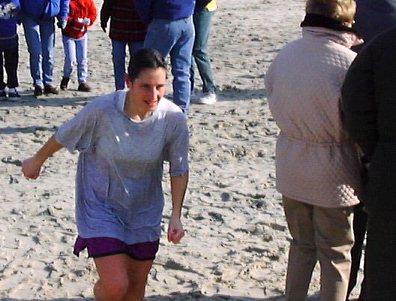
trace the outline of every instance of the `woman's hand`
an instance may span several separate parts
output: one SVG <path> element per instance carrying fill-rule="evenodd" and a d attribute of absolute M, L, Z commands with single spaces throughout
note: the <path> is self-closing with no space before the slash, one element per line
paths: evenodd
<path fill-rule="evenodd" d="M 173 243 L 175 244 L 179 243 L 184 236 L 185 234 L 182 223 L 181 224 L 180 218 L 175 217 L 172 215 L 169 222 L 168 231 L 168 241 Z"/>
<path fill-rule="evenodd" d="M 42 165 L 42 164 L 43 163 L 33 156 L 27 159 L 22 162 L 22 172 L 25 177 L 31 179 L 36 179 L 39 177 Z"/>
<path fill-rule="evenodd" d="M 39 177 L 42 165 L 46 161 L 48 157 L 52 156 L 52 155 L 63 147 L 63 145 L 57 142 L 54 135 L 53 135 L 35 155 L 27 159 L 22 162 L 22 172 L 25 177 L 31 179 L 35 179 Z"/>

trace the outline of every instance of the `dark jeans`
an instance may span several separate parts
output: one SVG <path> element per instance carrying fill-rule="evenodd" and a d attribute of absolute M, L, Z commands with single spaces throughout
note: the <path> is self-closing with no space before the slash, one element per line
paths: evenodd
<path fill-rule="evenodd" d="M 193 15 L 193 19 L 195 31 L 195 37 L 192 56 L 193 60 L 191 64 L 190 74 L 191 90 L 192 92 L 194 88 L 194 78 L 195 74 L 194 69 L 194 60 L 197 67 L 202 81 L 204 93 L 209 92 L 215 93 L 216 88 L 213 79 L 212 71 L 209 57 L 207 49 L 211 25 L 211 20 L 214 13 L 204 9 L 200 12 L 198 12 Z"/>
<path fill-rule="evenodd" d="M 135 52 L 143 47 L 143 42 L 136 41 L 122 41 L 111 39 L 112 47 L 112 57 L 114 70 L 115 82 L 115 86 L 116 90 L 121 90 L 125 88 L 125 84 L 126 62 L 125 64 L 126 58 L 126 48 L 128 48 L 129 56 L 132 56 Z"/>
<path fill-rule="evenodd" d="M 17 71 L 19 56 L 18 51 L 18 47 L 12 48 L 0 51 L 0 90 L 4 90 L 6 87 L 10 88 L 14 88 L 18 86 L 18 82 Z M 5 83 L 4 76 L 4 67 L 7 74 L 7 80 Z"/>
<path fill-rule="evenodd" d="M 369 301 L 387 301 L 396 300 L 396 225 L 395 212 L 379 211 L 369 209 L 368 216 L 367 241 L 366 251 L 367 285 L 367 296 Z"/>
<path fill-rule="evenodd" d="M 356 284 L 361 261 L 362 251 L 367 228 L 367 214 L 362 203 L 360 203 L 354 207 L 354 213 L 353 228 L 355 239 L 354 245 L 351 251 L 352 260 L 351 269 L 348 288 L 347 299 L 348 300 L 350 294 Z M 364 276 L 358 301 L 366 301 L 366 281 L 367 280 L 366 273 L 366 268 L 364 263 Z"/>

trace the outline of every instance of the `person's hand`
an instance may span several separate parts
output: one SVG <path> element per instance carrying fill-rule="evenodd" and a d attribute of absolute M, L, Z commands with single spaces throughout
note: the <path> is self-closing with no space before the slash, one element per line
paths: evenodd
<path fill-rule="evenodd" d="M 9 16 L 6 14 L 0 9 L 0 19 L 9 19 Z"/>
<path fill-rule="evenodd" d="M 86 25 L 86 26 L 91 24 L 91 22 L 90 18 L 79 18 L 78 17 L 77 22 L 81 24 Z"/>
<path fill-rule="evenodd" d="M 4 8 L 0 5 L 0 19 L 4 19 L 6 20 L 10 18 L 10 14 L 7 13 Z"/>
<path fill-rule="evenodd" d="M 101 22 L 100 25 L 103 31 L 106 32 L 107 22 Z"/>
<path fill-rule="evenodd" d="M 0 4 L 0 19 L 10 19 L 10 18 L 15 16 L 17 11 L 17 7 L 13 3 L 9 3 L 7 4 Z"/>
<path fill-rule="evenodd" d="M 180 218 L 174 217 L 172 215 L 169 222 L 167 238 L 168 236 L 168 241 L 171 242 L 175 244 L 179 243 L 184 236 L 185 234 Z"/>
<path fill-rule="evenodd" d="M 34 157 L 30 157 L 22 162 L 22 172 L 25 177 L 31 179 L 36 179 L 39 177 L 42 165 L 43 164 Z"/>
<path fill-rule="evenodd" d="M 4 4 L 3 10 L 5 13 L 11 15 L 9 16 L 13 16 L 15 15 L 17 10 L 17 6 L 13 3 L 11 2 L 9 3 L 5 5 Z"/>
<path fill-rule="evenodd" d="M 63 20 L 62 18 L 62 20 L 58 20 L 57 25 L 61 30 L 62 28 L 62 30 L 66 28 L 67 24 L 67 20 Z"/>

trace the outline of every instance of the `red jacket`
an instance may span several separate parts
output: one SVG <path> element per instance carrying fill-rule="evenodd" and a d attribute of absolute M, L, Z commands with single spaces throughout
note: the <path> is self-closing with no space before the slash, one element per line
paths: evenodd
<path fill-rule="evenodd" d="M 88 27 L 92 25 L 96 19 L 97 15 L 97 10 L 95 5 L 94 0 L 70 0 L 70 9 L 66 28 L 61 32 L 66 36 L 76 39 L 83 37 L 87 31 Z M 89 17 L 90 23 L 85 25 L 78 21 L 78 19 L 84 19 Z"/>

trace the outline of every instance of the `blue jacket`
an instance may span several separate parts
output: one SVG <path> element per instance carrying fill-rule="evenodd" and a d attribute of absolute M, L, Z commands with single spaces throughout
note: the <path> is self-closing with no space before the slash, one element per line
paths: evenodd
<path fill-rule="evenodd" d="M 70 0 L 20 0 L 21 6 L 21 10 L 22 16 L 24 15 L 35 18 L 40 18 L 43 16 L 43 12 L 45 8 L 48 3 L 53 3 L 55 7 L 59 7 L 59 12 L 56 17 L 60 18 L 61 19 L 67 19 L 69 12 L 69 4 Z"/>
<path fill-rule="evenodd" d="M 357 31 L 363 38 L 366 42 L 370 41 L 373 37 L 382 32 L 392 27 L 396 26 L 396 0 L 357 0 L 356 2 L 357 6 L 355 20 L 356 22 L 354 27 Z"/>
<path fill-rule="evenodd" d="M 166 0 L 168 1 L 160 0 L 135 0 L 135 6 L 142 21 L 146 23 L 150 23 L 154 19 L 176 20 L 186 18 L 192 16 L 194 10 L 195 4 L 195 0 Z"/>
<path fill-rule="evenodd" d="M 9 19 L 0 18 L 0 44 L 1 43 L 5 41 L 1 41 L 3 37 L 5 39 L 16 37 L 17 33 L 17 19 L 14 17 L 7 18 Z M 20 5 L 19 0 L 0 0 L 0 8 L 9 3 L 13 3 L 16 7 L 18 12 L 19 8 L 20 10 Z"/>

